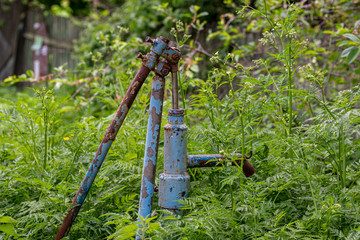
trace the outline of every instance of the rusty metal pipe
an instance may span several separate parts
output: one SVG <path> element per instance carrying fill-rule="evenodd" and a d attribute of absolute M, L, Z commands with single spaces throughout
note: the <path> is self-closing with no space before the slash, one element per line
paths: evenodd
<path fill-rule="evenodd" d="M 203 155 L 188 155 L 187 158 L 187 168 L 204 167 L 211 167 L 218 166 L 222 164 L 219 160 L 224 159 L 226 158 L 220 154 L 207 154 Z M 253 175 L 255 171 L 255 168 L 245 159 L 250 159 L 252 155 L 252 152 L 250 152 L 250 155 L 245 157 L 243 164 L 243 171 L 246 177 L 249 177 Z M 237 166 L 241 166 L 241 161 L 243 161 L 243 159 L 242 154 L 235 153 L 237 154 L 233 154 L 238 158 L 231 164 L 234 166 L 239 165 Z M 231 158 L 227 158 L 226 159 L 230 159 L 231 161 Z"/>
<path fill-rule="evenodd" d="M 171 72 L 172 89 L 172 108 L 174 109 L 178 109 L 178 82 L 177 71 Z"/>
<path fill-rule="evenodd" d="M 154 192 L 155 177 L 158 153 L 161 125 L 162 114 L 164 93 L 165 85 L 165 77 L 156 74 L 153 78 L 151 89 L 151 94 L 147 130 L 144 161 L 142 178 L 140 196 L 138 215 L 144 219 L 151 216 L 152 204 L 153 200 Z M 143 239 L 140 235 L 144 234 L 146 233 L 141 232 L 136 237 L 137 240 Z M 139 222 L 141 221 L 139 218 Z"/>
<path fill-rule="evenodd" d="M 142 180 L 140 196 L 139 210 L 138 213 L 143 219 L 151 215 L 152 203 L 154 192 L 155 175 L 156 169 L 159 142 L 161 125 L 163 103 L 165 84 L 165 78 L 156 74 L 153 79 L 151 93 L 150 105 L 149 110 L 149 116 L 147 130 L 145 152 Z"/>
<path fill-rule="evenodd" d="M 109 127 L 106 132 L 104 137 L 99 147 L 77 192 L 70 207 L 70 209 L 56 235 L 55 240 L 62 239 L 70 229 L 85 199 L 96 176 L 110 148 L 113 141 L 114 141 L 119 130 L 126 117 L 126 116 L 138 93 L 145 80 L 150 73 L 150 69 L 142 65 L 140 69 L 134 78 L 121 103 Z"/>

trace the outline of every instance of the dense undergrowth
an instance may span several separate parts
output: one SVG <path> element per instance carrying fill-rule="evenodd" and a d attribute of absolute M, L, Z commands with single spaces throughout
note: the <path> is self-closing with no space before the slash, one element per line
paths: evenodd
<path fill-rule="evenodd" d="M 307 9 L 305 2 L 292 5 L 275 1 L 256 1 L 255 8 L 226 1 L 215 27 L 211 26 L 206 7 L 191 6 L 190 10 L 159 1 L 148 1 L 144 6 L 127 0 L 122 7 L 105 18 L 97 16 L 86 23 L 86 28 L 77 46 L 80 62 L 78 69 L 58 68 L 45 83 L 34 83 L 31 88 L 18 89 L 10 85 L 17 81 L 32 80 L 32 74 L 9 78 L 0 89 L 0 239 L 53 239 L 104 133 L 141 62 L 134 59 L 137 52 L 146 52 L 150 47 L 142 41 L 144 33 L 151 33 L 155 36 L 163 35 L 177 41 L 183 53 L 179 83 L 182 107 L 186 110 L 186 123 L 189 127 L 188 140 L 188 152 L 193 154 L 212 153 L 226 154 L 254 152 L 251 161 L 257 172 L 247 179 L 238 167 L 222 167 L 188 170 L 191 177 L 191 194 L 184 202 L 184 215 L 174 222 L 159 209 L 155 196 L 152 218 L 146 220 L 147 239 L 360 239 L 360 178 L 359 125 L 360 121 L 359 100 L 360 96 L 359 75 L 359 22 L 354 11 L 360 7 L 348 1 L 335 1 L 333 8 L 320 1 Z M 112 147 L 70 232 L 66 239 L 132 239 L 137 231 L 137 213 L 150 91 L 149 78 L 138 96 Z M 171 99 L 169 90 L 165 97 L 163 121 L 164 126 Z M 163 141 L 161 138 L 157 174 L 162 172 L 162 151 Z M 261 33 L 261 39 L 244 39 L 254 33 Z M 148 11 L 153 14 L 149 21 L 141 17 Z M 121 16 L 125 13 L 132 13 L 125 18 Z M 168 80 L 167 89 L 172 85 Z"/>

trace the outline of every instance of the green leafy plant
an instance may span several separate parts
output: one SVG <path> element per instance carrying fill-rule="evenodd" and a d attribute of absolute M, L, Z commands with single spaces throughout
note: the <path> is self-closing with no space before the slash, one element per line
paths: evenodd
<path fill-rule="evenodd" d="M 347 48 L 342 52 L 341 57 L 345 58 L 346 56 L 347 60 L 347 63 L 351 63 L 356 60 L 356 59 L 360 53 L 360 39 L 359 37 L 355 35 L 350 33 L 346 33 L 346 34 L 342 35 L 350 40 L 342 42 L 341 46 L 352 46 Z"/>
<path fill-rule="evenodd" d="M 11 236 L 17 237 L 18 235 L 15 230 L 14 225 L 15 223 L 16 225 L 17 221 L 10 217 L 6 216 L 0 216 L 0 231 L 3 232 L 8 235 Z"/>
<path fill-rule="evenodd" d="M 217 5 L 198 0 L 196 7 L 189 2 L 152 0 L 145 3 L 140 1 L 108 2 L 113 8 L 105 13 L 96 7 L 82 24 L 84 30 L 74 48 L 80 63 L 76 69 L 57 68 L 49 75 L 47 84 L 35 80 L 31 71 L 23 75 L 10 77 L 1 84 L 0 96 L 0 239 L 45 239 L 55 236 L 99 144 L 141 61 L 134 58 L 137 52 L 147 52 L 150 46 L 143 41 L 145 35 L 157 36 L 162 35 L 176 42 L 182 53 L 179 65 L 179 89 L 188 127 L 188 154 L 220 153 L 230 158 L 217 167 L 187 170 L 191 177 L 191 191 L 183 203 L 182 215 L 175 217 L 165 210 L 159 209 L 157 195 L 154 196 L 152 217 L 138 221 L 139 192 L 150 96 L 150 83 L 146 82 L 134 103 L 111 149 L 71 230 L 65 239 L 133 239 L 137 233 L 144 239 L 358 239 L 360 219 L 359 197 L 360 175 L 360 135 L 358 41 L 357 4 L 352 1 L 317 1 L 309 5 L 304 1 L 290 4 L 286 1 L 227 1 Z M 240 165 L 233 166 L 232 152 L 248 155 L 251 150 L 254 154 L 249 160 L 256 170 L 252 178 L 245 178 Z M 162 172 L 163 156 L 163 133 L 161 133 L 157 173 Z M 165 92 L 163 124 L 167 121 L 166 111 L 171 107 L 170 91 Z M 33 87 L 20 89 L 13 86 L 23 80 Z M 167 81 L 166 89 L 170 89 L 171 83 Z"/>

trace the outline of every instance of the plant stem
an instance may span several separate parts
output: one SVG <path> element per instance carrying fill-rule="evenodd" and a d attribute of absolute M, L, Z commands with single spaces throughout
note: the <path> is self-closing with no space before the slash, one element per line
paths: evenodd
<path fill-rule="evenodd" d="M 33 147 L 33 154 L 36 155 L 37 155 L 36 144 L 35 137 L 34 128 L 34 124 L 31 116 L 30 118 L 30 122 L 31 132 L 31 136 Z"/>
<path fill-rule="evenodd" d="M 283 112 L 281 105 L 279 103 L 278 108 L 279 106 L 279 111 L 280 115 L 279 113 L 281 120 L 281 124 L 282 122 L 281 127 L 283 129 L 281 129 L 284 133 L 285 136 L 289 135 L 288 134 L 286 127 L 286 120 L 284 119 Z"/>
<path fill-rule="evenodd" d="M 245 157 L 245 134 L 244 117 L 245 103 L 247 96 L 246 91 L 246 87 L 245 90 L 245 98 L 242 105 L 243 105 L 241 111 L 238 108 L 237 111 L 240 118 L 241 128 L 241 138 L 242 136 L 241 153 L 243 158 L 241 162 L 240 169 L 243 169 L 243 165 L 246 158 Z M 235 92 L 230 78 L 229 80 L 230 91 L 232 98 L 233 102 L 235 103 Z M 243 178 L 240 178 L 240 186 L 241 186 L 243 182 Z"/>
<path fill-rule="evenodd" d="M 324 92 L 324 88 L 322 85 L 321 89 L 322 97 L 324 103 L 326 103 L 326 101 Z"/>
<path fill-rule="evenodd" d="M 277 50 L 279 51 L 279 53 L 283 52 L 286 63 L 287 70 L 288 76 L 288 95 L 289 123 L 287 136 L 291 135 L 292 131 L 292 120 L 293 116 L 292 107 L 292 97 L 293 99 L 292 92 L 292 70 L 291 49 L 291 38 L 289 38 L 289 43 L 286 45 L 283 39 L 283 30 L 281 33 L 277 30 L 275 25 L 274 24 L 269 18 L 267 12 L 267 7 L 266 0 L 262 1 L 264 2 L 265 13 L 264 15 L 267 21 L 271 26 L 274 31 L 279 38 L 281 45 L 281 50 Z M 286 46 L 288 46 L 288 58 L 286 59 L 286 53 L 285 55 Z"/>
<path fill-rule="evenodd" d="M 311 113 L 312 117 L 315 117 L 314 113 L 312 109 L 311 104 L 312 103 L 308 102 L 309 109 Z"/>
<path fill-rule="evenodd" d="M 48 153 L 48 119 L 46 106 L 45 106 L 43 115 L 44 127 L 44 158 L 43 167 L 44 171 L 46 169 Z"/>
<path fill-rule="evenodd" d="M 232 185 L 231 183 L 229 187 L 230 187 L 231 200 L 232 204 L 232 212 L 231 210 L 232 216 L 234 215 L 235 207 L 236 206 L 235 203 L 233 191 Z"/>
<path fill-rule="evenodd" d="M 346 184 L 346 164 L 345 159 L 346 161 L 344 150 L 344 128 L 342 120 L 340 123 L 339 136 L 339 163 L 342 164 L 340 170 L 341 168 L 341 180 L 342 188 L 345 188 Z"/>
<path fill-rule="evenodd" d="M 240 169 L 244 168 L 243 167 L 243 165 L 245 158 L 245 133 L 244 128 L 245 130 L 243 116 L 244 110 L 244 108 L 241 112 L 240 119 L 241 123 L 241 127 L 242 143 L 242 151 L 243 161 L 241 161 L 241 167 Z"/>
<path fill-rule="evenodd" d="M 182 78 L 180 77 L 175 79 L 179 79 L 179 82 L 178 80 L 180 90 L 181 98 L 182 103 L 184 111 L 185 111 L 185 123 L 188 124 L 187 119 L 186 108 L 185 95 L 182 82 Z M 177 72 L 176 74 L 178 74 Z M 179 74 L 180 76 L 180 73 Z"/>
<path fill-rule="evenodd" d="M 182 102 L 183 108 L 186 109 L 185 96 L 184 90 L 182 85 L 182 81 L 180 80 L 179 83 L 180 90 L 181 96 L 182 100 L 181 98 Z M 181 79 L 182 78 L 178 78 L 180 79 Z"/>
<path fill-rule="evenodd" d="M 292 131 L 292 113 L 293 115 L 292 108 L 292 97 L 293 99 L 292 92 L 292 69 L 291 50 L 291 39 L 289 39 L 290 42 L 288 46 L 288 60 L 287 64 L 288 80 L 288 95 L 289 119 L 289 133 L 287 134 L 291 135 Z"/>
<path fill-rule="evenodd" d="M 305 174 L 309 183 L 310 188 L 313 201 L 315 209 L 316 214 L 318 212 L 315 198 L 314 193 L 311 182 L 309 178 L 308 173 Z"/>
<path fill-rule="evenodd" d="M 333 114 L 328 108 L 326 105 L 326 104 L 319 100 L 315 97 L 313 98 L 320 103 L 330 115 L 335 121 L 337 119 Z"/>

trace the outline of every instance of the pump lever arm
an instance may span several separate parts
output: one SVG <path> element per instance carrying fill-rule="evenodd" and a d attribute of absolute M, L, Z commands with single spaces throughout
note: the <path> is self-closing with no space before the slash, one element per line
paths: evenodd
<path fill-rule="evenodd" d="M 232 159 L 230 158 L 226 158 L 223 156 L 219 154 L 207 154 L 203 155 L 188 155 L 187 162 L 187 168 L 204 167 L 213 167 L 218 166 L 223 163 L 219 159 Z M 232 164 L 233 166 L 237 166 L 235 165 L 241 166 L 241 161 L 243 161 L 243 171 L 246 177 L 250 177 L 251 176 L 255 173 L 255 169 L 246 159 L 250 159 L 252 155 L 252 151 L 250 151 L 250 155 L 243 158 L 242 154 L 238 154 L 238 153 L 234 154 L 237 158 Z"/>

